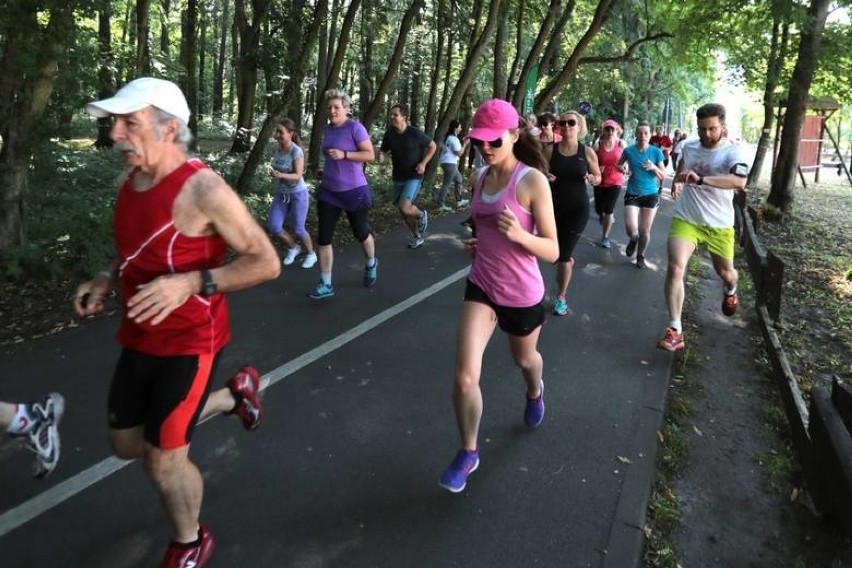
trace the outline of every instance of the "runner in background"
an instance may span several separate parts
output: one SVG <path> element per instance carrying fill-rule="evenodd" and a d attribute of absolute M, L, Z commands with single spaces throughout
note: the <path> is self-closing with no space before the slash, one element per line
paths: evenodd
<path fill-rule="evenodd" d="M 619 124 L 613 119 L 608 119 L 603 122 L 601 135 L 594 148 L 597 156 L 601 174 L 601 183 L 594 187 L 594 206 L 602 232 L 600 246 L 607 249 L 611 248 L 610 234 L 614 221 L 614 208 L 624 182 L 624 177 L 618 166 L 625 144 L 621 138 L 622 130 Z"/>

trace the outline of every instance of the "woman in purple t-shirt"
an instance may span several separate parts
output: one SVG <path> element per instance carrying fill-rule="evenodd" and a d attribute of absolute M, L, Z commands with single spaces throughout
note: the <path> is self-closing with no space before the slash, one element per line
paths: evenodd
<path fill-rule="evenodd" d="M 362 124 L 348 116 L 351 101 L 348 95 L 340 90 L 328 90 L 324 97 L 328 110 L 329 123 L 324 127 L 322 146 L 324 158 L 321 182 L 317 190 L 318 235 L 317 239 L 320 268 L 320 281 L 315 289 L 309 291 L 308 296 L 313 299 L 321 299 L 333 296 L 332 274 L 333 258 L 332 241 L 334 230 L 341 213 L 345 211 L 355 237 L 361 243 L 366 261 L 364 287 L 371 287 L 377 279 L 377 260 L 375 256 L 375 242 L 368 223 L 368 213 L 372 203 L 371 192 L 364 173 L 364 163 L 375 160 L 375 152 L 368 133 Z"/>

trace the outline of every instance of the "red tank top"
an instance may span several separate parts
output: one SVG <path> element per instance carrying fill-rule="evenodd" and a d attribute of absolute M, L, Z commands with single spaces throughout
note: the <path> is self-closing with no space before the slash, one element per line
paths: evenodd
<path fill-rule="evenodd" d="M 174 202 L 189 177 L 207 166 L 197 159 L 190 159 L 165 177 L 161 182 L 146 191 L 138 192 L 133 189 L 133 178 L 137 171 L 132 172 L 119 190 L 114 219 L 114 230 L 119 262 L 119 279 L 123 305 L 135 294 L 138 286 L 149 282 L 161 275 L 215 268 L 222 264 L 227 246 L 219 235 L 190 237 L 180 233 L 175 227 L 173 217 Z M 126 305 L 117 338 L 121 345 L 153 356 L 170 356 L 215 353 L 227 343 L 230 337 L 228 308 L 223 294 L 219 293 L 208 298 L 195 294 L 157 325 L 151 325 L 149 321 L 137 323 L 126 317 Z"/>

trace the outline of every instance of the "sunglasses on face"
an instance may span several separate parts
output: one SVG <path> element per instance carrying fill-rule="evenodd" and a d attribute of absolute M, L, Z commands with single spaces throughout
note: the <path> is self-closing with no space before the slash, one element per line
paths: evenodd
<path fill-rule="evenodd" d="M 503 138 L 501 137 L 495 140 L 487 142 L 491 148 L 500 148 L 503 144 Z M 482 148 L 486 142 L 482 140 L 471 138 L 472 145 L 478 148 Z"/>
<path fill-rule="evenodd" d="M 614 129 L 615 128 L 611 126 L 607 126 L 603 128 L 605 129 L 603 130 L 608 131 L 613 131 Z"/>
<path fill-rule="evenodd" d="M 560 120 L 558 123 L 559 126 L 564 128 L 565 127 L 573 127 L 577 126 L 577 121 L 573 119 L 570 119 L 566 120 Z"/>

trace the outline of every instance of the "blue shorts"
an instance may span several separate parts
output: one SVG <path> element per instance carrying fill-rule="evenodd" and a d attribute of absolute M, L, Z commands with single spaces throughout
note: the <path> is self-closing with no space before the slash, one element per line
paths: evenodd
<path fill-rule="evenodd" d="M 394 196 L 394 203 L 397 204 L 404 200 L 413 203 L 419 194 L 422 184 L 422 179 L 412 179 L 410 180 L 393 182 Z"/>

